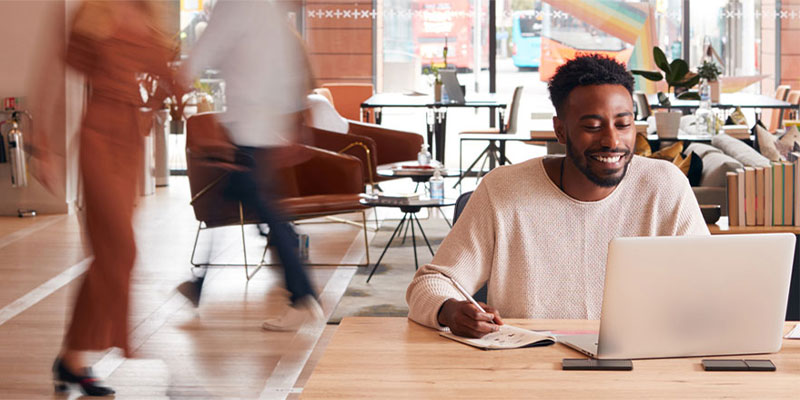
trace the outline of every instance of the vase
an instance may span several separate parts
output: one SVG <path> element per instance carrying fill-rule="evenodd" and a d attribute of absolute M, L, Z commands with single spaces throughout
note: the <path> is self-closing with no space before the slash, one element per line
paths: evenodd
<path fill-rule="evenodd" d="M 437 102 L 441 102 L 442 94 L 442 83 L 440 82 L 435 82 L 434 85 L 434 101 Z"/>
<path fill-rule="evenodd" d="M 170 133 L 173 134 L 180 135 L 184 133 L 184 121 L 179 119 L 174 121 L 174 119 L 169 121 Z"/>
<path fill-rule="evenodd" d="M 709 84 L 711 91 L 710 97 L 712 103 L 720 103 L 721 83 L 718 79 L 714 81 L 710 81 Z"/>
<path fill-rule="evenodd" d="M 677 111 L 663 112 L 656 112 L 655 115 L 657 134 L 660 139 L 675 139 L 678 135 L 682 113 Z"/>

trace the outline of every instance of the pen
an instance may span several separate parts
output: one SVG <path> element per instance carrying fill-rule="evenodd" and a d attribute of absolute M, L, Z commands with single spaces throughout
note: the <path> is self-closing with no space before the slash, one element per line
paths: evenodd
<path fill-rule="evenodd" d="M 458 282 L 451 277 L 448 276 L 448 278 L 452 282 L 454 286 L 467 300 L 478 308 L 481 312 L 486 313 L 486 312 L 483 308 Z"/>

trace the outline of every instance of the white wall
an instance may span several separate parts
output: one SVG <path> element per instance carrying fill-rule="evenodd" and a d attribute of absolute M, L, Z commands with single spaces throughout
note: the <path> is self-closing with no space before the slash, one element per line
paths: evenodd
<path fill-rule="evenodd" d="M 0 29 L 0 98 L 11 97 L 23 97 L 22 107 L 32 112 L 36 134 L 47 133 L 56 153 L 61 195 L 50 194 L 30 174 L 27 188 L 11 188 L 9 164 L 0 164 L 0 215 L 16 215 L 18 208 L 34 209 L 41 213 L 67 213 L 76 199 L 77 175 L 76 129 L 81 110 L 82 82 L 80 77 L 65 71 L 58 54 L 63 53 L 66 41 L 66 13 L 78 3 L 64 0 L 11 1 L 0 1 L 0 15 L 4 16 Z M 32 134 L 30 125 L 23 123 L 23 134 Z M 69 100 L 64 93 L 70 93 Z"/>

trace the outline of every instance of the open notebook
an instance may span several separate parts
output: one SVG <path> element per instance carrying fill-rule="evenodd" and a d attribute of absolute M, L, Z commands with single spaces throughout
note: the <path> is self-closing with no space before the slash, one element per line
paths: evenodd
<path fill-rule="evenodd" d="M 486 335 L 481 338 L 469 338 L 458 336 L 450 332 L 440 332 L 441 336 L 475 347 L 487 350 L 510 349 L 528 347 L 546 346 L 557 342 L 555 337 L 544 333 L 536 332 L 514 326 L 506 325 L 501 325 L 498 331 Z"/>

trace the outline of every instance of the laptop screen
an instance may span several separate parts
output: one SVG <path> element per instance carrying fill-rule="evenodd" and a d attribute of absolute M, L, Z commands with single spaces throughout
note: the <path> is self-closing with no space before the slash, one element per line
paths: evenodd
<path fill-rule="evenodd" d="M 444 85 L 444 88 L 447 92 L 449 99 L 449 103 L 460 104 L 464 104 L 465 102 L 464 94 L 458 81 L 457 74 L 455 70 L 440 70 L 440 74 Z"/>

